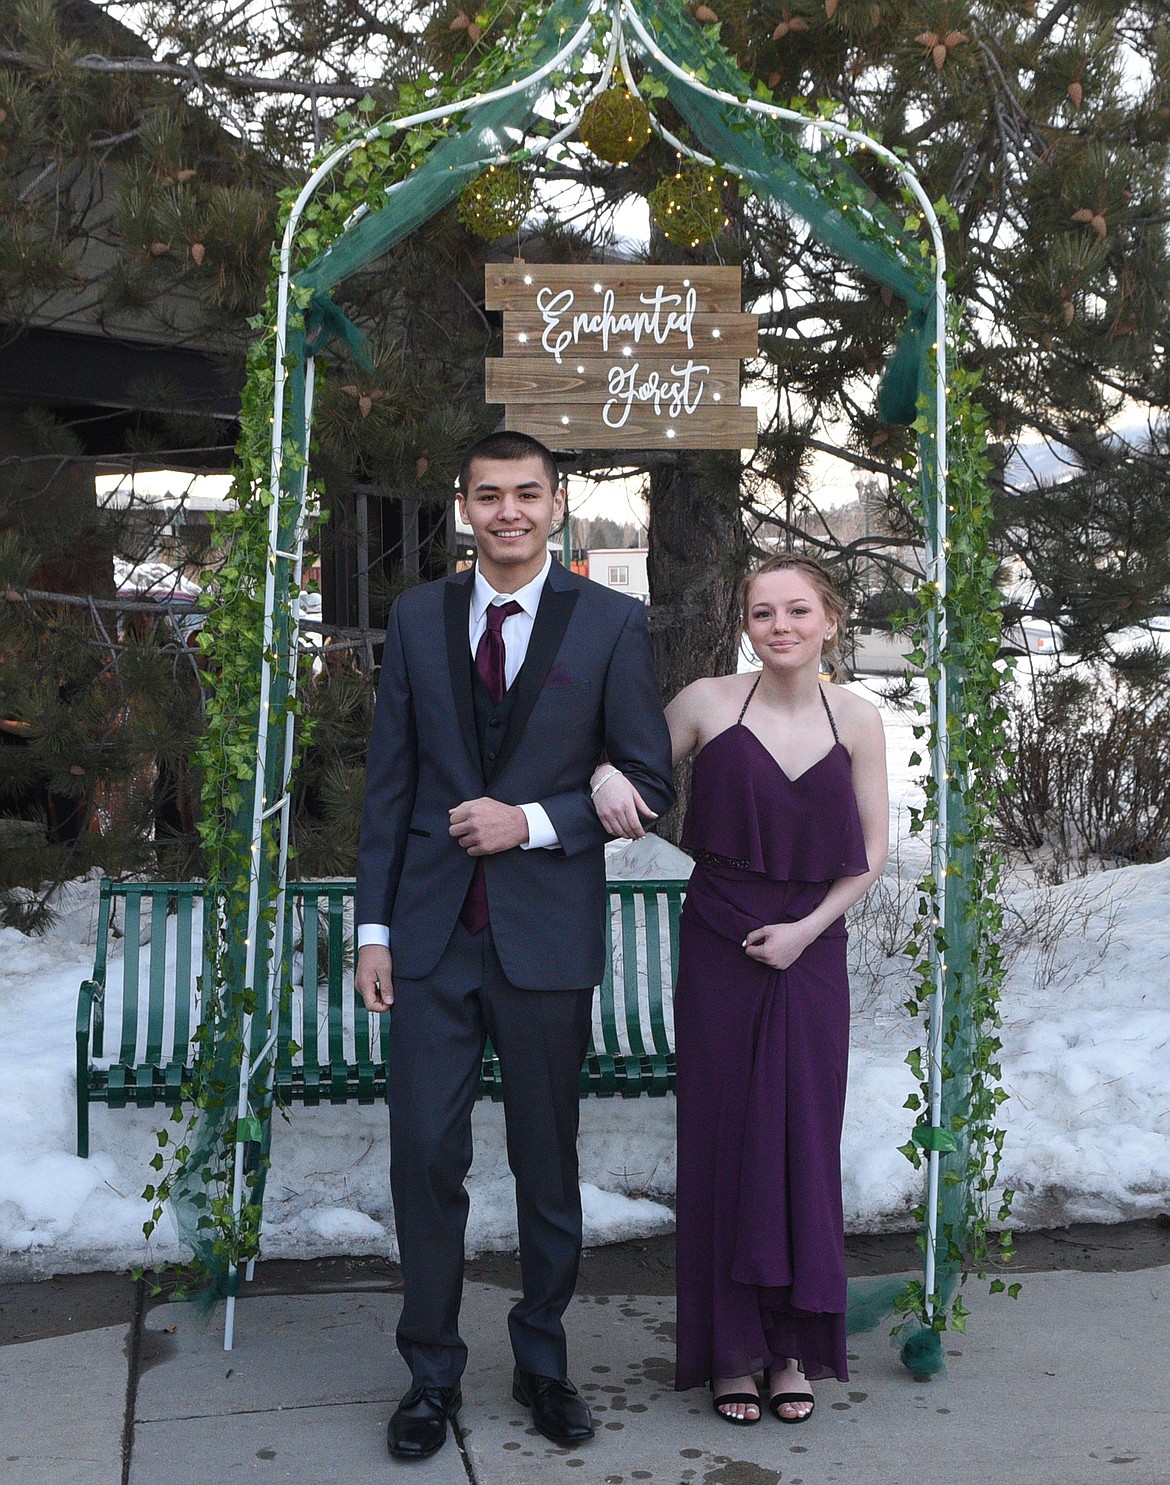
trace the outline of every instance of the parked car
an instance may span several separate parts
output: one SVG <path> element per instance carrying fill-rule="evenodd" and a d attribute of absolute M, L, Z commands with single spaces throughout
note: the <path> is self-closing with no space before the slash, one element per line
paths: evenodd
<path fill-rule="evenodd" d="M 1062 652 L 1065 647 L 1063 632 L 1056 622 L 1036 617 L 1028 617 L 1005 629 L 1000 652 L 1007 655 L 1054 655 Z"/>

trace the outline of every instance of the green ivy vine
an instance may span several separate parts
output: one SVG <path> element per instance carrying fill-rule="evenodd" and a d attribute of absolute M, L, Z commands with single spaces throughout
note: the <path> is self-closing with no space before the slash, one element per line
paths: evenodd
<path fill-rule="evenodd" d="M 1007 1188 L 994 1202 L 1005 1135 L 996 1120 L 1007 1095 L 1001 1085 L 1000 995 L 1003 983 L 1001 878 L 1003 865 L 994 818 L 994 780 L 1007 718 L 1001 695 L 1005 666 L 1000 656 L 1001 620 L 996 581 L 999 561 L 991 545 L 991 498 L 985 412 L 976 400 L 979 376 L 963 368 L 961 316 L 953 313 L 947 345 L 953 358 L 948 380 L 946 521 L 947 589 L 944 597 L 932 581 L 921 584 L 907 619 L 916 640 L 908 662 L 920 667 L 932 692 L 940 685 L 940 671 L 927 638 L 935 622 L 946 626 L 948 774 L 943 780 L 926 776 L 924 805 L 911 811 L 911 834 L 928 837 L 940 824 L 940 801 L 946 791 L 946 908 L 940 904 L 940 883 L 929 867 L 919 882 L 916 922 L 905 952 L 912 962 L 913 984 L 905 1007 L 912 1016 L 930 1017 L 938 962 L 943 966 L 945 993 L 942 1027 L 943 1102 L 940 1125 L 931 1125 L 928 1051 L 917 1047 L 905 1058 L 921 1088 L 905 1101 L 920 1120 L 901 1152 L 921 1171 L 933 1149 L 940 1154 L 940 1189 L 936 1287 L 928 1296 L 921 1280 L 912 1281 L 898 1305 L 908 1320 L 915 1316 L 930 1335 L 912 1370 L 925 1375 L 942 1366 L 938 1336 L 948 1327 L 962 1333 L 969 1312 L 960 1292 L 972 1271 L 980 1277 L 1014 1256 L 1008 1222 L 1014 1192 Z M 919 719 L 913 730 L 921 749 L 911 755 L 911 766 L 924 766 L 937 742 L 937 720 L 924 700 L 915 701 Z M 935 412 L 924 398 L 915 430 L 924 437 Z M 1020 1286 L 995 1275 L 989 1291 L 1018 1294 Z M 933 518 L 920 497 L 918 514 L 925 527 Z M 914 1212 L 920 1225 L 927 1219 L 924 1202 Z"/>

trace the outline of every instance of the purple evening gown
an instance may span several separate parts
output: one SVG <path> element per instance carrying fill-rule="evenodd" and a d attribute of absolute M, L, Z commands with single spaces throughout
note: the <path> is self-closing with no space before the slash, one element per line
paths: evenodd
<path fill-rule="evenodd" d="M 844 917 L 836 921 L 784 972 L 750 960 L 741 946 L 746 933 L 769 923 L 798 920 L 819 905 L 833 880 L 868 871 L 848 752 L 839 741 L 804 773 L 790 780 L 740 714 L 740 720 L 707 743 L 695 758 L 691 801 L 681 843 L 697 859 L 682 914 L 675 1012 L 677 1067 L 677 1389 L 753 1373 L 793 1355 L 811 1380 L 832 1375 L 847 1381 L 845 1326 L 846 1290 L 839 1148 L 846 1087 L 849 1007 Z"/>

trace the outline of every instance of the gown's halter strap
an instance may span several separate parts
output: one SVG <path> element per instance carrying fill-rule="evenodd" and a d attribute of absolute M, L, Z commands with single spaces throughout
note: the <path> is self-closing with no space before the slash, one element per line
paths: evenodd
<path fill-rule="evenodd" d="M 823 687 L 818 682 L 818 690 L 836 742 L 840 742 L 839 734 L 832 711 L 830 707 Z M 762 677 L 758 676 L 749 691 L 737 720 L 737 725 L 742 725 L 746 711 L 753 697 Z"/>
<path fill-rule="evenodd" d="M 748 706 L 760 682 L 761 676 L 758 675 L 747 695 L 737 721 L 737 725 L 741 725 Z"/>
<path fill-rule="evenodd" d="M 818 687 L 824 707 L 826 713 L 830 722 L 834 738 L 836 743 L 840 743 L 840 738 L 833 714 L 828 702 L 823 686 L 818 683 Z"/>

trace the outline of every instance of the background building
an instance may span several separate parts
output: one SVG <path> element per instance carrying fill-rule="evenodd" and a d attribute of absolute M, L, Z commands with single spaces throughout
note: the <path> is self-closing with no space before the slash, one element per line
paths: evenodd
<path fill-rule="evenodd" d="M 614 548 L 592 549 L 588 551 L 588 577 L 599 584 L 644 600 L 648 600 L 649 586 L 647 571 L 647 547 L 633 548 Z"/>

